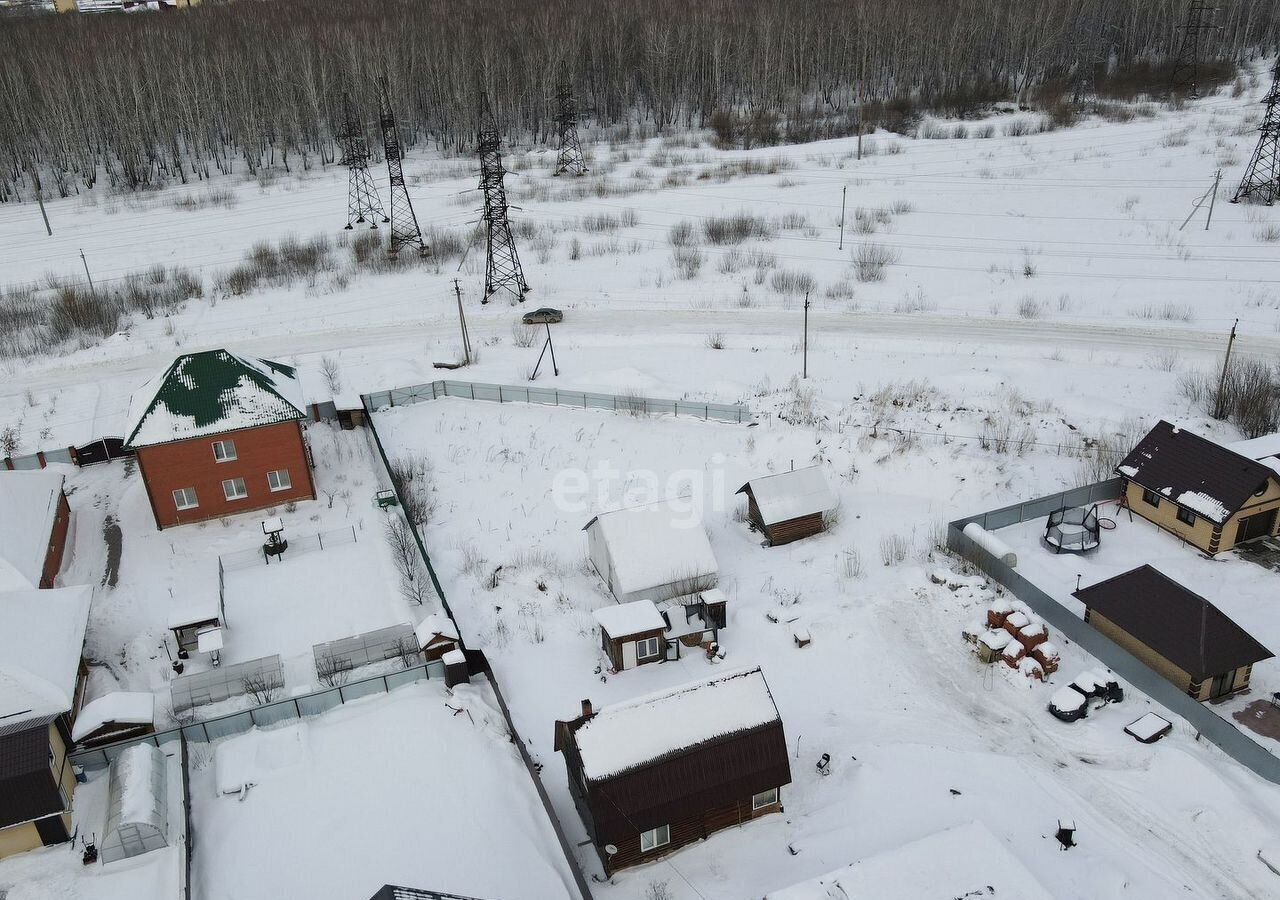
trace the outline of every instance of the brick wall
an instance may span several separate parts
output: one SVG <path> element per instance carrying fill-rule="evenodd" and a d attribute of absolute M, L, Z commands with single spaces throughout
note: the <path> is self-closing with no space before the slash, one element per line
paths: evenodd
<path fill-rule="evenodd" d="M 315 490 L 304 447 L 300 422 L 286 422 L 138 449 L 137 459 L 151 502 L 157 526 L 163 528 L 275 506 L 294 500 L 315 499 Z M 222 481 L 235 478 L 244 478 L 247 498 L 235 500 L 225 499 Z M 218 440 L 231 440 L 235 443 L 236 459 L 224 462 L 215 461 L 213 443 Z M 198 507 L 183 510 L 177 508 L 173 492 L 181 488 L 195 488 Z M 272 491 L 269 486 L 267 472 L 287 469 L 292 485 L 288 490 Z"/>

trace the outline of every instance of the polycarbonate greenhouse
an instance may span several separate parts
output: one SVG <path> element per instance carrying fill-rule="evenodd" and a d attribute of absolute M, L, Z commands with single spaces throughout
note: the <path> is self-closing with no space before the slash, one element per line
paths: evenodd
<path fill-rule="evenodd" d="M 100 851 L 103 862 L 108 863 L 168 846 L 168 809 L 167 758 L 159 748 L 150 744 L 143 743 L 127 748 L 111 763 L 107 825 Z"/>

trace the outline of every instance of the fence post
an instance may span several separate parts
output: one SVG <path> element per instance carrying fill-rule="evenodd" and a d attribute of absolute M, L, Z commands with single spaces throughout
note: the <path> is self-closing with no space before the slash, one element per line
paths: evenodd
<path fill-rule="evenodd" d="M 317 537 L 321 551 L 324 549 L 323 545 L 323 541 L 321 533 L 317 532 Z"/>
<path fill-rule="evenodd" d="M 355 525 L 352 525 L 351 528 L 353 536 L 353 542 L 358 542 L 358 537 L 356 531 Z"/>

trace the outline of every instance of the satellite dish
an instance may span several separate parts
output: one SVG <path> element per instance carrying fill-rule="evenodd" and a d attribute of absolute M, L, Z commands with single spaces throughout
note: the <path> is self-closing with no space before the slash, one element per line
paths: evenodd
<path fill-rule="evenodd" d="M 612 856 L 617 854 L 618 850 L 617 846 L 612 844 L 607 844 L 604 848 L 607 855 Z"/>

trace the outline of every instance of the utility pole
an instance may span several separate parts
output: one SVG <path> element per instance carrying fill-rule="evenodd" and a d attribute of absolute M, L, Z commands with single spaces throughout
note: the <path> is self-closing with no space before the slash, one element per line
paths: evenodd
<path fill-rule="evenodd" d="M 1225 403 L 1225 389 L 1233 345 L 1236 337 L 1236 329 L 1239 322 L 1236 318 L 1230 333 L 1219 384 L 1212 417 L 1220 420 L 1226 418 Z"/>
<path fill-rule="evenodd" d="M 1205 229 L 1207 231 L 1211 222 L 1214 205 L 1221 178 L 1221 168 L 1216 171 L 1214 183 L 1211 188 L 1194 201 L 1192 210 L 1180 226 L 1179 231 L 1183 230 L 1207 200 L 1209 204 L 1209 210 L 1206 222 Z"/>
<path fill-rule="evenodd" d="M 549 322 L 545 322 L 547 337 L 534 369 L 529 380 L 536 379 L 538 371 L 545 354 L 550 348 L 551 359 L 553 367 L 553 374 L 558 377 L 558 367 L 556 362 L 552 340 L 551 331 Z"/>
<path fill-rule="evenodd" d="M 847 185 L 842 186 L 842 201 L 840 223 L 840 228 L 839 249 L 843 250 L 843 238 L 845 226 L 845 213 L 846 207 Z"/>
<path fill-rule="evenodd" d="M 1209 208 L 1204 231 L 1209 230 L 1215 205 L 1216 198 L 1220 184 L 1223 171 L 1219 168 L 1216 172 L 1213 186 L 1211 190 Z"/>
<path fill-rule="evenodd" d="M 807 359 L 808 337 L 808 316 L 810 304 L 809 296 L 809 292 L 806 291 L 803 308 L 804 314 L 803 356 L 802 369 L 802 378 L 807 379 Z"/>
<path fill-rule="evenodd" d="M 96 291 L 87 265 L 87 261 L 82 247 L 80 250 L 80 254 L 88 282 L 91 295 L 96 298 Z"/>
<path fill-rule="evenodd" d="M 416 246 L 420 255 L 425 256 L 428 252 L 404 180 L 402 168 L 402 157 L 397 126 L 391 104 L 388 76 L 382 75 L 378 80 L 380 114 L 379 118 L 390 182 L 390 216 L 391 232 L 389 252 L 394 257 L 403 246 Z"/>
<path fill-rule="evenodd" d="M 36 191 L 36 195 L 39 207 L 48 236 L 52 236 L 53 234 L 43 201 L 42 191 L 37 178 Z"/>
<path fill-rule="evenodd" d="M 501 138 L 486 96 L 482 95 L 478 143 L 481 166 L 480 186 L 484 197 L 483 218 L 486 224 L 487 240 L 487 252 L 485 286 L 481 304 L 487 304 L 494 293 L 500 290 L 507 290 L 516 301 L 523 302 L 529 290 L 511 231 L 504 182 L 505 171 L 501 157 Z"/>
<path fill-rule="evenodd" d="M 1280 193 L 1280 61 L 1274 70 L 1272 86 L 1264 100 L 1266 109 L 1260 129 L 1260 138 L 1250 162 L 1231 202 L 1236 203 L 1243 199 L 1263 200 L 1270 207 Z"/>
<path fill-rule="evenodd" d="M 557 92 L 557 113 L 558 151 L 556 166 L 553 175 L 558 176 L 563 173 L 581 176 L 587 172 L 580 144 L 578 132 L 578 114 L 576 102 L 570 83 L 566 80 L 559 85 Z"/>
<path fill-rule="evenodd" d="M 344 93 L 344 123 L 338 135 L 343 155 L 340 163 L 349 168 L 348 219 L 345 229 L 351 230 L 354 224 L 369 221 L 372 228 L 377 228 L 380 219 L 384 224 L 390 221 L 385 212 L 368 170 L 370 155 L 362 124 L 353 114 L 349 93 Z"/>
<path fill-rule="evenodd" d="M 1210 21 L 1216 8 L 1207 6 L 1202 0 L 1191 0 L 1188 6 L 1185 22 L 1179 29 L 1182 34 L 1172 79 L 1172 94 L 1184 93 L 1194 99 L 1200 97 L 1199 82 L 1199 68 L 1201 61 L 1201 32 L 1213 31 L 1219 28 Z"/>
<path fill-rule="evenodd" d="M 466 366 L 471 364 L 471 348 L 469 340 L 469 335 L 465 319 L 464 310 L 462 302 L 459 280 L 455 278 L 454 283 L 464 352 L 464 358 Z"/>

